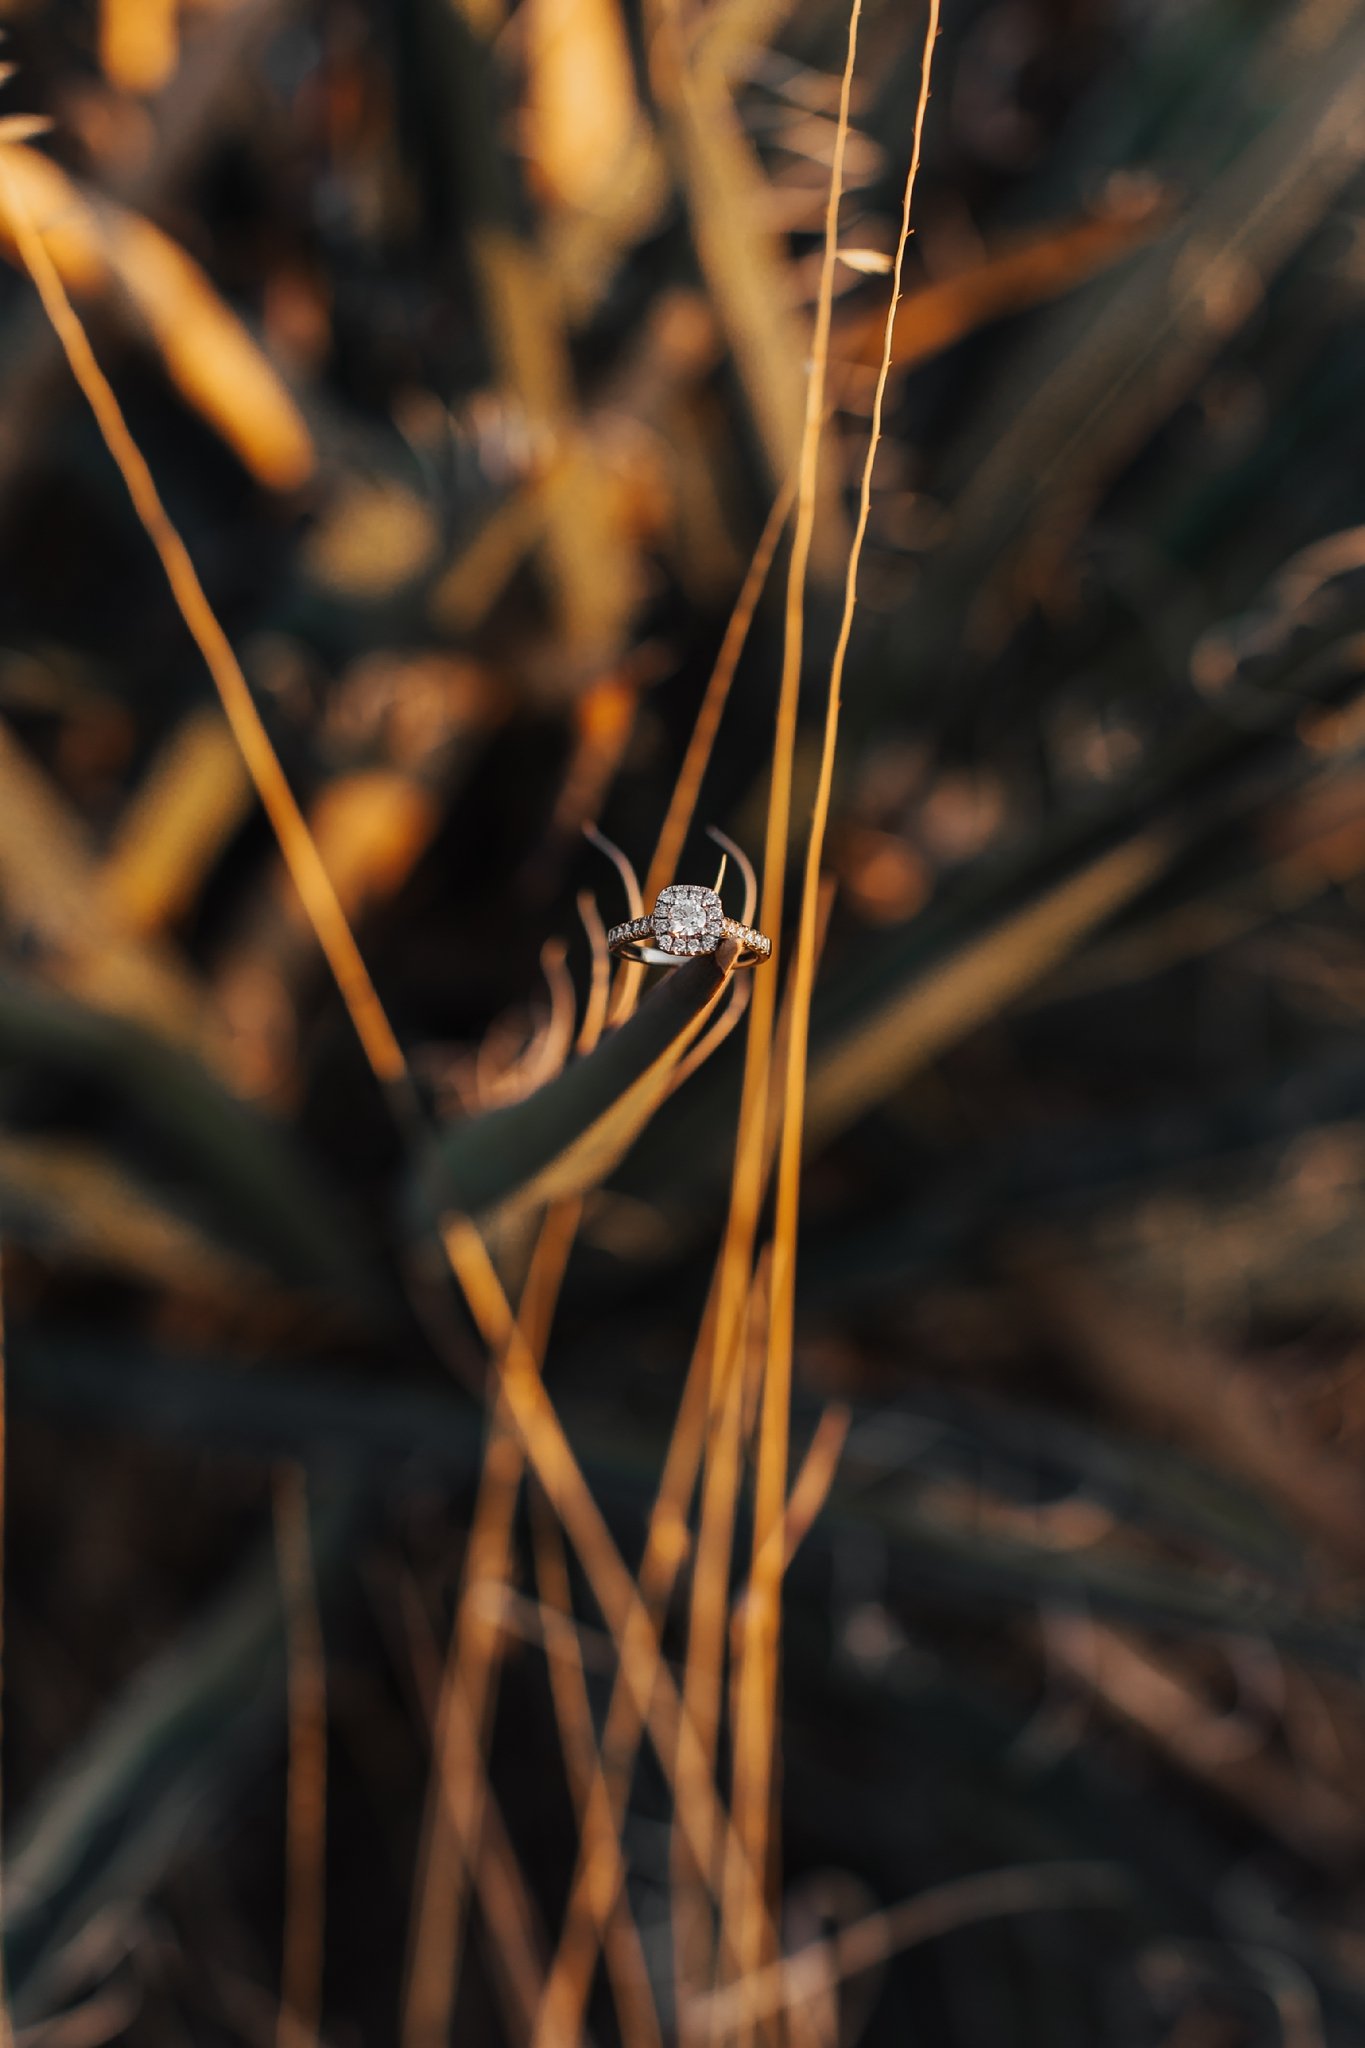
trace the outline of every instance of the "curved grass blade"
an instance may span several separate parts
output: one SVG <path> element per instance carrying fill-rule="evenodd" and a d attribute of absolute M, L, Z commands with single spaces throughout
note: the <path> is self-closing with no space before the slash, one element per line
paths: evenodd
<path fill-rule="evenodd" d="M 621 1160 L 672 1086 L 680 1062 L 730 984 L 738 949 L 727 940 L 715 954 L 691 961 L 670 975 L 626 1023 L 554 1080 L 519 1103 L 454 1126 L 435 1142 L 418 1168 L 415 1193 L 418 1213 L 425 1221 L 453 1211 L 476 1217 L 504 1208 L 515 1198 L 519 1209 L 581 1193 L 599 1184 Z"/>

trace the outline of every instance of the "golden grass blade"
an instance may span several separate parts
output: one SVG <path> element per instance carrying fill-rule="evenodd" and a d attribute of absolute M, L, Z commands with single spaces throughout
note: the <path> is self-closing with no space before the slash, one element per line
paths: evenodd
<path fill-rule="evenodd" d="M 770 1532 L 768 1542 L 777 1553 L 776 1561 L 763 1560 L 769 1570 L 775 1563 L 785 1573 L 798 1548 L 818 1518 L 832 1486 L 851 1423 L 851 1411 L 840 1404 L 832 1404 L 823 1412 L 791 1489 L 781 1524 Z"/>
<path fill-rule="evenodd" d="M 714 955 L 697 956 L 669 975 L 630 1021 L 532 1095 L 448 1126 L 427 1140 L 412 1179 L 411 1210 L 415 1224 L 424 1230 L 448 1212 L 493 1219 L 502 1227 L 533 1214 L 547 1202 L 584 1194 L 599 1185 L 633 1143 L 658 1104 L 672 1089 L 678 1065 L 725 997 L 735 971 L 737 942 L 725 941 Z"/>
<path fill-rule="evenodd" d="M 712 1375 L 713 1413 L 706 1450 L 695 1567 L 692 1580 L 683 1689 L 684 1710 L 697 1732 L 700 1751 L 696 1766 L 714 1778 L 720 1738 L 734 1529 L 742 1475 L 744 1371 L 735 1361 L 716 1357 Z M 720 1842 L 709 1840 L 700 1858 L 695 1858 L 676 1824 L 671 1844 L 675 1978 L 680 2002 L 714 1973 L 708 1895 L 721 1896 Z M 748 1320 L 739 1337 L 746 1348 L 755 1328 L 762 1334 L 767 1314 L 767 1258 L 760 1262 L 750 1296 Z M 694 1798 L 696 1789 L 679 1768 L 679 1799 Z"/>
<path fill-rule="evenodd" d="M 497 1596 L 510 1581 L 514 1519 L 525 1462 L 502 1400 L 495 1407 L 470 1532 L 460 1599 L 451 1639 L 435 1733 L 431 1787 L 418 1876 L 402 2030 L 403 2048 L 423 2048 L 447 2041 L 460 1965 L 471 1882 L 480 1865 L 482 1832 L 489 1802 L 486 1755 L 495 1703 L 500 1650 Z M 519 1327 L 522 1341 L 539 1368 L 579 1219 L 580 1204 L 566 1203 L 548 1211 L 535 1245 L 522 1297 Z M 490 1299 L 484 1336 L 502 1357 L 513 1339 L 509 1317 Z"/>
<path fill-rule="evenodd" d="M 786 1507 L 789 1423 L 802 1142 L 811 999 L 817 954 L 822 855 L 831 799 L 844 668 L 857 601 L 858 573 L 870 512 L 872 478 L 890 372 L 897 304 L 901 288 L 939 18 L 939 0 L 929 1 L 910 165 L 907 175 L 871 428 L 861 480 L 858 516 L 848 558 L 842 615 L 830 676 L 818 784 L 807 844 L 798 943 L 793 975 L 774 1228 L 771 1303 L 759 1443 L 752 1575 L 745 1608 L 737 1725 L 734 1803 L 738 1835 L 754 1868 L 768 1867 L 776 1744 L 782 1584 L 786 1557 L 781 1535 Z M 860 0 L 853 0 L 840 120 L 846 128 L 848 94 L 856 53 Z M 756 1928 L 742 1947 L 750 1969 L 761 1959 Z M 830 219 L 826 261 L 833 266 L 836 221 Z"/>
<path fill-rule="evenodd" d="M 708 1423 L 725 1384 L 713 1366 L 724 1254 L 722 1250 L 688 1372 L 660 1486 L 651 1515 L 639 1577 L 642 1597 L 656 1621 L 668 1602 L 690 1547 L 685 1514 L 706 1450 Z M 569 2037 L 581 2023 L 602 1930 L 589 1866 L 580 1858 L 547 1993 L 559 2026 Z M 619 1829 L 643 1726 L 627 1686 L 618 1678 L 608 1709 L 603 1742 L 607 1794 Z M 776 1148 L 775 1138 L 760 1150 L 760 1197 Z M 775 1068 L 785 1065 L 786 1007 L 777 1035 Z M 822 941 L 831 899 L 828 890 L 823 900 L 819 936 Z M 718 1037 L 729 1021 L 729 1012 L 718 1020 L 710 1035 Z M 743 1398 L 743 1430 L 749 1427 L 748 1393 Z M 744 1353 L 763 1348 L 745 1343 Z M 776 1091 L 776 1074 L 769 1085 Z"/>
<path fill-rule="evenodd" d="M 606 944 L 606 925 L 591 891 L 580 891 L 576 905 L 591 948 L 591 980 L 575 1050 L 580 1057 L 588 1055 L 599 1042 L 606 1023 L 610 991 L 611 961 Z"/>
<path fill-rule="evenodd" d="M 840 89 L 839 117 L 826 211 L 824 243 L 796 480 L 796 512 L 786 589 L 783 647 L 765 840 L 760 921 L 774 941 L 774 962 L 757 981 L 751 1003 L 729 1205 L 718 1269 L 710 1362 L 712 1409 L 721 1397 L 718 1375 L 740 1358 L 739 1332 L 746 1304 L 765 1177 L 772 1046 L 790 821 L 792 774 L 804 639 L 804 598 L 816 517 L 820 442 L 823 421 L 836 254 L 856 38 L 856 11 Z M 749 1868 L 747 1844 L 740 1866 Z"/>
<path fill-rule="evenodd" d="M 231 1033 L 232 1080 L 239 1093 L 268 1102 L 286 1101 L 296 1082 L 294 1056 L 297 998 L 307 987 L 316 965 L 317 944 L 312 921 L 284 864 L 263 883 L 255 909 L 217 964 L 214 995 Z M 391 900 L 428 847 L 440 822 L 439 792 L 422 774 L 378 764 L 324 781 L 309 803 L 306 826 L 349 925 Z"/>
<path fill-rule="evenodd" d="M 660 889 L 674 879 L 741 656 L 795 492 L 796 477 L 793 469 L 772 503 L 734 605 L 670 799 L 646 881 L 645 896 L 652 904 Z M 741 921 L 752 922 L 752 912 Z"/>
<path fill-rule="evenodd" d="M 239 662 L 207 598 L 182 539 L 167 514 L 145 460 L 130 433 L 116 397 L 96 359 L 43 234 L 34 223 L 25 192 L 14 176 L 13 151 L 0 149 L 0 206 L 71 368 L 124 481 L 135 510 L 158 555 L 173 594 L 212 677 L 299 894 L 304 903 L 367 1056 L 378 1078 L 392 1088 L 406 1081 L 406 1063 L 379 1001 L 332 884 L 274 751 Z"/>
<path fill-rule="evenodd" d="M 120 815 L 100 876 L 100 895 L 120 923 L 140 933 L 153 933 L 173 925 L 192 907 L 207 872 L 248 811 L 253 796 L 237 743 L 219 709 L 207 707 L 190 712 L 160 750 L 144 779 Z"/>
<path fill-rule="evenodd" d="M 306 1475 L 301 1466 L 285 1466 L 276 1471 L 274 1494 L 275 1541 L 286 1623 L 288 1670 L 288 1760 L 285 1912 L 280 2006 L 275 2048 L 316 2048 L 321 2024 L 325 1921 L 327 1759 L 327 1707 L 324 1645 L 316 1601 Z"/>
<path fill-rule="evenodd" d="M 633 920 L 645 914 L 645 903 L 636 871 L 627 854 L 601 832 L 594 822 L 585 822 L 582 829 L 589 842 L 610 859 L 620 875 L 626 894 L 626 914 Z M 623 961 L 618 966 L 614 982 L 608 1021 L 614 1026 L 627 1020 L 636 1007 L 646 970 L 637 963 Z"/>
<path fill-rule="evenodd" d="M 600 1839 L 591 1834 L 596 1811 L 591 1794 L 601 1764 L 577 1632 L 572 1626 L 571 1587 L 559 1528 L 537 1490 L 532 1491 L 531 1510 L 539 1600 L 546 1627 L 546 1658 L 565 1763 L 578 1820 L 583 1853 L 590 1859 L 607 1858 L 619 1865 L 615 1901 L 603 1933 L 603 1952 L 623 2040 L 631 2048 L 662 2048 L 662 2035 L 645 1956 L 624 1889 L 625 1853 L 609 1807 L 602 1816 L 608 1825 Z M 555 1620 L 570 1622 L 569 1627 L 552 1628 Z"/>
<path fill-rule="evenodd" d="M 462 1811 L 449 1796 L 455 1781 L 449 1780 L 436 1762 L 430 1780 L 435 1803 L 428 1807 L 420 1865 L 423 1874 L 422 1905 L 438 1929 L 443 1908 L 454 1903 L 455 1893 L 442 1888 L 448 1884 L 465 1885 L 468 1865 L 474 1864 L 473 1880 L 491 1937 L 491 1969 L 514 2039 L 528 2033 L 540 1999 L 543 1974 L 534 1908 L 495 1796 L 484 1780 L 481 1796 L 477 1858 L 458 1831 Z M 404 2048 L 449 2048 L 455 1962 L 437 1945 L 418 1960 L 418 1975 L 409 1977 L 401 2034 Z M 476 1757 L 479 1746 L 461 1687 L 442 1687 L 432 1713 L 433 1755 L 438 1761 L 449 1750 Z M 451 1853 L 430 1858 L 427 1852 L 434 1831 L 449 1844 Z M 431 1981 L 420 1974 L 430 1967 Z"/>
<path fill-rule="evenodd" d="M 402 1080 L 407 1069 L 378 1003 L 338 899 L 279 766 L 243 676 L 169 519 L 45 246 L 0 164 L 0 179 L 21 253 L 168 576 L 169 581 L 217 683 L 257 786 L 268 799 L 269 814 L 375 1071 L 384 1080 Z M 553 1504 L 568 1523 L 596 1596 L 621 1648 L 623 1670 L 629 1675 L 642 1621 L 647 1641 L 651 1632 L 634 1587 L 582 1477 L 519 1333 L 513 1328 L 500 1383 L 523 1444 Z M 511 1314 L 485 1248 L 472 1227 L 457 1220 L 444 1232 L 448 1255 L 486 1337 L 494 1345 L 507 1338 Z M 462 1687 L 451 1688 L 450 1720 L 466 1752 L 474 1736 L 464 1720 Z M 660 1755 L 670 1759 L 678 1741 L 675 1711 L 659 1741 Z M 648 1719 L 652 1701 L 636 1689 L 636 1710 Z"/>
<path fill-rule="evenodd" d="M 705 1332 L 694 1352 L 649 1523 L 639 1573 L 640 1595 L 655 1625 L 656 1655 L 662 1616 L 689 1550 L 686 1513 L 702 1458 L 707 1418 L 707 1336 Z M 547 2044 L 578 2036 L 607 1919 L 598 1906 L 599 1889 L 594 1862 L 580 1851 L 560 1939 L 547 1982 L 544 2038 Z M 605 1797 L 618 1838 L 643 1725 L 632 1690 L 618 1670 L 607 1711 L 601 1747 L 600 1787 L 595 1785 L 591 1796 Z"/>
<path fill-rule="evenodd" d="M 167 574 L 174 594 L 216 681 L 240 744 L 372 1066 L 382 1081 L 404 1081 L 406 1064 L 381 1008 L 333 888 L 286 782 L 243 675 L 168 516 L 44 244 L 0 159 L 0 183 L 23 259 Z M 602 1520 L 519 1334 L 514 1330 L 501 1379 L 518 1432 L 549 1497 L 563 1515 L 609 1624 L 619 1638 L 640 1607 L 633 1584 Z M 481 1239 L 464 1219 L 454 1219 L 443 1234 L 448 1256 L 486 1338 L 497 1348 L 512 1324 L 506 1298 Z M 661 1753 L 670 1757 L 677 1738 L 671 1729 L 660 1741 Z M 648 1716 L 650 1701 L 636 1699 L 641 1712 Z"/>
<path fill-rule="evenodd" d="M 674 879 L 737 668 L 795 491 L 794 470 L 773 502 L 735 602 L 693 728 L 648 871 L 640 909 L 631 908 L 630 916 L 643 915 L 643 902 L 653 903 L 661 889 Z M 633 1011 L 643 984 L 643 970 L 628 963 L 621 969 L 613 1015 L 620 1022 Z M 685 1063 L 678 1080 L 694 1069 L 738 1021 L 748 993 L 736 997 L 729 1022 Z M 753 905 L 747 899 L 741 922 L 753 923 Z"/>
<path fill-rule="evenodd" d="M 422 2048 L 447 2041 L 457 1978 L 469 1866 L 476 1853 L 478 1828 L 487 1821 L 491 1800 L 484 1758 L 500 1647 L 495 1627 L 489 1624 L 489 1593 L 497 1594 L 510 1579 L 512 1522 L 525 1460 L 500 1403 L 495 1413 L 471 1529 L 468 1568 L 446 1671 L 437 1726 L 432 1792 L 425 1829 L 403 2023 L 403 2048 Z M 544 1359 L 558 1293 L 581 1215 L 581 1202 L 570 1200 L 547 1210 L 533 1250 L 519 1312 L 520 1329 L 532 1358 Z M 591 898 L 580 898 L 580 911 L 592 931 L 583 903 L 591 904 L 601 943 L 594 942 L 595 1002 L 591 1002 L 579 1038 L 580 1054 L 595 1050 L 605 1019 L 608 961 L 601 922 Z"/>
<path fill-rule="evenodd" d="M 284 384 L 243 325 L 223 303 L 199 266 L 161 231 L 128 210 L 84 192 L 49 157 L 21 143 L 2 144 L 6 176 L 0 191 L 0 239 L 28 265 L 20 233 L 19 216 L 38 235 L 56 273 L 76 293 L 106 292 L 116 285 L 145 324 L 175 385 L 262 484 L 277 490 L 294 490 L 311 475 L 316 461 L 311 436 Z"/>
<path fill-rule="evenodd" d="M 620 1672 L 635 1715 L 643 1722 L 666 1773 L 672 1776 L 678 1756 L 690 1768 L 697 1748 L 695 1734 L 683 1716 L 677 1688 L 661 1655 L 658 1631 L 645 1596 L 624 1563 L 573 1453 L 520 1329 L 512 1325 L 500 1371 L 501 1393 L 531 1467 L 572 1542 L 594 1599 L 617 1646 Z M 504 1325 L 505 1297 L 483 1239 L 465 1217 L 451 1217 L 443 1230 L 447 1255 L 486 1342 Z M 682 1825 L 691 1832 L 693 1851 L 722 1826 L 720 1803 L 711 1789 L 697 1811 L 681 1809 Z M 761 1893 L 752 1872 L 746 1875 L 738 1858 L 730 1859 L 738 1896 L 747 1911 L 762 1911 Z M 561 2014 L 553 2008 L 548 1986 L 537 2027 L 537 2040 L 546 2043 L 563 2039 Z M 593 1925 L 603 1925 L 613 1900 L 602 1897 L 601 1873 L 588 1867 L 600 1912 Z M 594 1783 L 594 1797 L 602 1796 L 603 1778 Z"/>
<path fill-rule="evenodd" d="M 763 874 L 762 922 L 775 939 L 780 928 L 790 817 L 792 765 L 804 640 L 804 601 L 813 532 L 841 201 L 861 0 L 853 0 L 840 91 L 798 477 L 797 514 L 788 574 L 782 668 Z M 722 1362 L 736 1353 L 741 1276 L 750 1265 L 760 1202 L 775 988 L 765 977 L 763 1006 L 756 991 L 748 1045 L 727 1239 L 722 1254 L 716 1357 Z M 762 1719 L 751 1679 L 747 1717 L 736 1730 L 735 1814 L 736 1869 L 765 1870 L 771 1754 L 758 1756 Z M 785 1428 L 774 1422 L 760 1448 L 757 1529 L 779 1516 L 785 1488 Z M 736 1929 L 741 1971 L 753 1970 L 762 1962 L 765 1918 L 761 1912 L 738 1915 L 737 1900 L 729 1894 L 722 1914 Z"/>
<path fill-rule="evenodd" d="M 573 1143 L 566 1147 L 517 1197 L 518 1208 L 559 1199 L 599 1186 L 621 1159 L 662 1102 L 677 1086 L 679 1065 L 733 981 L 738 943 L 727 939 L 709 959 L 713 983 L 662 1052 Z"/>

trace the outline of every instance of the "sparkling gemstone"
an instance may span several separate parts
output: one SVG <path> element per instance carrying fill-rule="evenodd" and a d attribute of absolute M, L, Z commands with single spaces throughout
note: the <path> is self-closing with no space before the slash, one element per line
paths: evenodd
<path fill-rule="evenodd" d="M 660 948 L 675 954 L 695 954 L 713 950 L 720 934 L 722 915 L 719 897 L 713 891 L 694 885 L 681 884 L 668 887 L 660 892 L 652 917 L 653 926 Z"/>

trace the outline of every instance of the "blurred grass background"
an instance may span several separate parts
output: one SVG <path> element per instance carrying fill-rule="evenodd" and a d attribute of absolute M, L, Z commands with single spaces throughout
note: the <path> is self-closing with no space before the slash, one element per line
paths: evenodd
<path fill-rule="evenodd" d="M 1365 2038 L 1365 701 L 1364 9 L 1348 0 L 955 0 L 944 9 L 843 704 L 807 1095 L 776 1810 L 761 1886 L 798 1973 L 737 2017 L 732 1930 L 698 1891 L 708 1813 L 611 1718 L 622 1618 L 487 1414 L 504 1287 L 613 1540 L 633 1571 L 685 1412 L 731 1181 L 746 1019 L 704 964 L 648 995 L 605 979 L 600 930 L 629 909 L 596 827 L 646 875 L 754 549 L 777 537 L 676 873 L 710 882 L 714 824 L 759 859 L 767 823 L 789 529 L 848 19 L 842 0 L 7 0 L 10 123 L 0 128 L 0 1206 L 6 1377 L 3 1919 L 13 2039 L 66 2045 L 810 2042 L 980 2048 L 1351 2048 Z M 788 905 L 795 904 L 927 28 L 924 9 L 867 0 L 853 85 L 795 747 Z M 208 675 L 20 258 L 36 226 L 203 581 L 360 947 L 407 1071 L 387 1092 L 368 1067 Z M 761 1258 L 733 1396 L 640 1577 L 689 1712 L 699 1702 L 726 1802 L 752 1521 L 766 1268 Z M 570 1897 L 607 1730 L 626 1878 L 569 2024 L 542 2000 L 581 1923 Z"/>

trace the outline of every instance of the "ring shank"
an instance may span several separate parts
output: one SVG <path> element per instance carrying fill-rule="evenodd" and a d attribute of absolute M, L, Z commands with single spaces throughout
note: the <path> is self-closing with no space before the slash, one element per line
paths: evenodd
<path fill-rule="evenodd" d="M 687 958 L 709 957 L 708 954 L 678 954 L 666 952 L 653 943 L 654 934 L 652 920 L 645 916 L 614 927 L 607 934 L 608 950 L 615 956 L 641 965 L 674 968 L 685 963 Z M 764 934 L 733 919 L 725 918 L 717 945 L 727 939 L 738 941 L 740 951 L 736 966 L 750 965 L 769 958 L 772 944 Z"/>
<path fill-rule="evenodd" d="M 609 948 L 614 956 L 632 963 L 647 966 L 677 967 L 686 963 L 687 956 L 673 955 L 639 941 L 625 940 Z"/>

